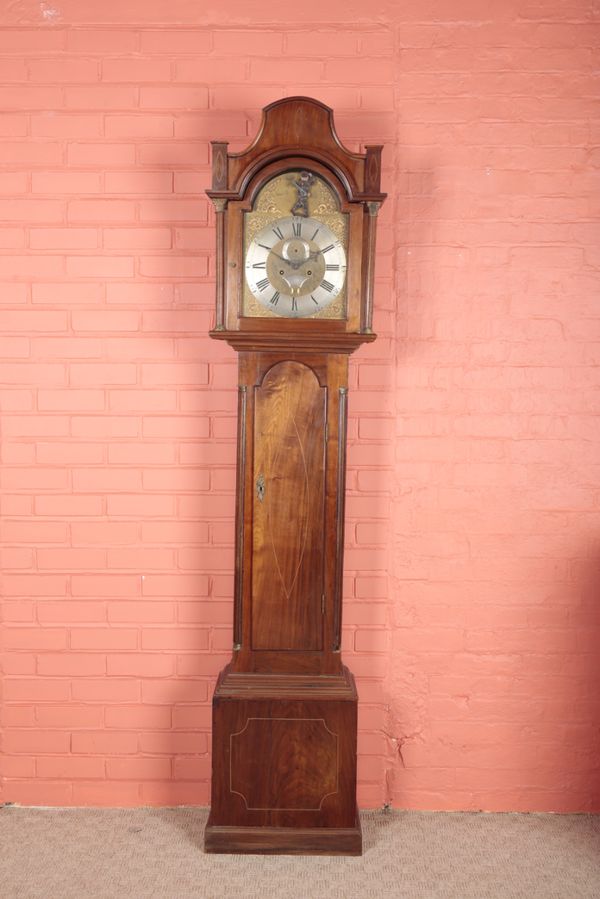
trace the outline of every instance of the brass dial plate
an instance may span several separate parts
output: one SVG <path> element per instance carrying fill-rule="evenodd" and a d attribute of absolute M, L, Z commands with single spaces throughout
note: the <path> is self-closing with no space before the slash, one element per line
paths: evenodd
<path fill-rule="evenodd" d="M 294 170 L 276 176 L 263 187 L 256 198 L 253 210 L 244 214 L 244 268 L 254 242 L 260 232 L 282 219 L 308 217 L 326 227 L 340 246 L 341 258 L 332 261 L 343 264 L 347 255 L 348 229 L 348 215 L 339 210 L 337 199 L 329 185 L 319 176 L 304 171 Z M 315 303 L 315 312 L 303 312 L 301 317 L 313 319 L 344 319 L 346 315 L 346 283 L 345 273 L 334 298 L 327 302 Z M 275 318 L 283 313 L 275 312 L 254 295 L 247 279 L 243 276 L 243 316 Z"/>

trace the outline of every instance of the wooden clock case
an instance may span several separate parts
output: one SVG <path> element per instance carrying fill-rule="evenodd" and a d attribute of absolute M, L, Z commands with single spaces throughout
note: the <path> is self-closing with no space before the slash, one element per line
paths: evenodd
<path fill-rule="evenodd" d="M 335 133 L 332 110 L 314 99 L 293 96 L 266 106 L 258 136 L 243 153 L 228 153 L 226 142 L 213 142 L 213 182 L 208 194 L 215 206 L 217 234 L 216 263 L 217 286 L 216 325 L 210 336 L 227 341 L 239 354 L 239 381 L 233 658 L 220 675 L 213 696 L 213 765 L 210 815 L 205 834 L 206 852 L 361 854 L 362 840 L 356 805 L 357 694 L 353 676 L 341 662 L 341 635 L 348 356 L 364 342 L 376 339 L 371 328 L 376 215 L 385 195 L 380 192 L 380 146 L 367 146 L 365 155 L 346 151 Z M 243 315 L 243 218 L 262 186 L 278 174 L 300 169 L 316 173 L 331 187 L 348 219 L 346 313 L 343 320 L 252 317 Z"/>

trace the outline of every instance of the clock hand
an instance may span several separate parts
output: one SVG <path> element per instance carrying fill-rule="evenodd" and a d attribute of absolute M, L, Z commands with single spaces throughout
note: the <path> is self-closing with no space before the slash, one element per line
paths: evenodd
<path fill-rule="evenodd" d="M 301 265 L 305 264 L 311 257 L 316 254 L 311 254 L 307 257 L 298 261 L 296 261 L 286 258 L 275 252 L 271 249 L 271 255 L 275 257 L 289 266 L 294 270 L 298 269 Z"/>
<path fill-rule="evenodd" d="M 274 256 L 278 259 L 287 264 L 290 262 L 286 259 L 277 253 L 276 253 L 272 250 L 271 249 L 270 254 Z"/>
<path fill-rule="evenodd" d="M 306 259 L 302 260 L 299 262 L 294 262 L 281 256 L 273 251 L 271 251 L 271 255 L 283 262 L 286 266 L 294 271 L 307 261 Z"/>

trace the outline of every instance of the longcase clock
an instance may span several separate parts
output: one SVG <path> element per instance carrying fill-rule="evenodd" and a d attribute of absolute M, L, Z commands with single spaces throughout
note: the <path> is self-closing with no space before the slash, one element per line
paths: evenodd
<path fill-rule="evenodd" d="M 208 194 L 216 208 L 216 324 L 210 336 L 227 341 L 239 354 L 239 383 L 233 655 L 218 679 L 213 699 L 213 757 L 211 811 L 205 834 L 206 852 L 361 854 L 362 843 L 356 804 L 357 693 L 353 676 L 342 663 L 340 648 L 344 530 L 345 461 L 349 354 L 375 336 L 371 329 L 376 216 L 385 195 L 380 192 L 381 146 L 367 146 L 364 155 L 346 150 L 335 133 L 332 110 L 316 100 L 293 96 L 265 107 L 259 134 L 245 152 L 228 154 L 226 142 L 213 142 L 213 185 Z"/>

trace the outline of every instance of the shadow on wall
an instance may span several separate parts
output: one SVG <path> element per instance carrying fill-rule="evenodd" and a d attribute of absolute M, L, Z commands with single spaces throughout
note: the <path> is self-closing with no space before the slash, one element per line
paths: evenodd
<path fill-rule="evenodd" d="M 227 116 L 227 126 L 210 116 L 183 114 L 174 117 L 176 141 L 144 144 L 143 164 L 132 173 L 131 193 L 146 189 L 148 194 L 137 196 L 141 225 L 137 233 L 147 238 L 135 251 L 135 308 L 142 313 L 142 330 L 137 336 L 135 356 L 140 362 L 141 380 L 131 413 L 142 417 L 139 464 L 144 468 L 143 492 L 150 499 L 160 496 L 165 500 L 159 514 L 141 522 L 145 550 L 171 549 L 171 567 L 154 567 L 150 554 L 141 594 L 158 612 L 142 622 L 142 649 L 172 659 L 168 677 L 150 675 L 142 680 L 142 702 L 151 704 L 139 728 L 141 799 L 145 805 L 209 805 L 211 698 L 218 673 L 231 656 L 231 641 L 235 444 L 237 399 L 235 354 L 225 345 L 208 337 L 214 311 L 214 217 L 204 193 L 210 182 L 209 140 L 233 129 L 232 140 L 246 129 L 245 117 Z M 166 175 L 172 177 L 172 193 L 160 193 Z M 161 446 L 176 451 L 160 456 Z M 148 170 L 142 189 L 140 171 Z"/>

